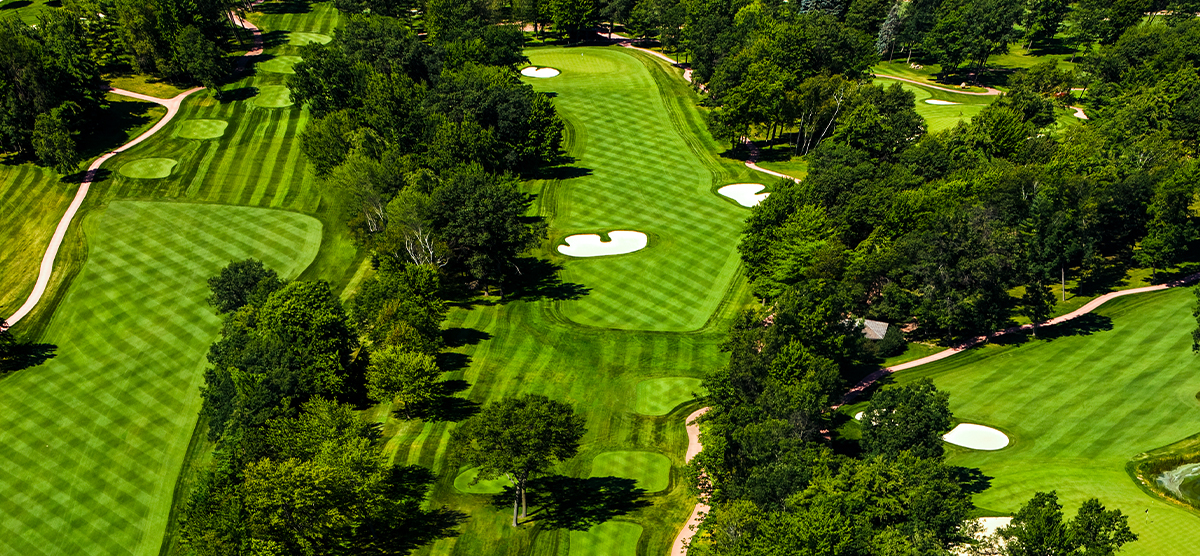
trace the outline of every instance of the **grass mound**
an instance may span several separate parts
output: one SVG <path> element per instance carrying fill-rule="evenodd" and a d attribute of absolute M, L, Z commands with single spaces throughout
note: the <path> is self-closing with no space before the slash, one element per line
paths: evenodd
<path fill-rule="evenodd" d="M 288 107 L 293 104 L 290 95 L 290 91 L 286 86 L 280 85 L 267 85 L 259 88 L 256 96 L 254 97 L 253 102 L 256 106 L 267 108 L 279 108 Z"/>
<path fill-rule="evenodd" d="M 180 122 L 176 132 L 176 136 L 185 139 L 197 139 L 201 140 L 217 138 L 222 137 L 228 124 L 225 120 L 202 119 L 191 119 Z"/>
<path fill-rule="evenodd" d="M 13 372 L 0 381 L 0 426 L 4 444 L 0 454 L 0 509 L 6 533 L 0 536 L 1 554 L 158 554 L 177 478 L 197 417 L 200 385 L 208 346 L 216 336 L 220 321 L 206 302 L 206 279 L 231 260 L 256 257 L 291 279 L 311 262 L 320 243 L 321 225 L 315 219 L 292 212 L 198 204 L 114 201 L 102 212 L 90 214 L 84 223 L 90 256 L 61 303 L 41 341 L 58 347 L 55 356 L 40 366 Z"/>
<path fill-rule="evenodd" d="M 642 533 L 642 526 L 633 523 L 610 521 L 594 526 L 586 531 L 572 531 L 570 535 L 570 556 L 636 556 L 638 542 Z"/>
<path fill-rule="evenodd" d="M 984 346 L 944 360 L 893 375 L 899 383 L 928 377 L 950 395 L 951 409 L 959 420 L 993 424 L 1008 433 L 1014 442 L 1004 450 L 985 452 L 947 446 L 950 464 L 979 468 L 992 485 L 974 498 L 977 506 L 1005 512 L 1017 511 L 1034 491 L 1057 490 L 1065 507 L 1073 508 L 1092 496 L 1130 516 L 1130 526 L 1141 539 L 1125 548 L 1132 554 L 1177 554 L 1180 547 L 1200 545 L 1200 516 L 1144 492 L 1125 470 L 1131 456 L 1167 445 L 1200 430 L 1200 411 L 1193 395 L 1200 386 L 1189 333 L 1196 325 L 1189 311 L 1195 298 L 1186 287 L 1162 292 L 1141 294 L 1112 300 L 1092 314 L 1062 326 L 1043 328 L 1039 340 Z"/>
<path fill-rule="evenodd" d="M 599 454 L 593 459 L 590 477 L 601 477 L 612 476 L 633 479 L 637 482 L 637 487 L 649 492 L 658 492 L 666 489 L 670 483 L 670 462 L 668 458 L 656 452 L 638 451 L 612 451 Z"/>
<path fill-rule="evenodd" d="M 120 167 L 120 173 L 130 178 L 145 179 L 158 179 L 170 176 L 173 169 L 177 163 L 176 160 L 168 158 L 147 158 L 130 162 L 125 164 Z"/>
<path fill-rule="evenodd" d="M 298 56 L 278 56 L 256 64 L 256 69 L 273 73 L 292 74 L 296 73 L 292 67 L 303 59 Z"/>
<path fill-rule="evenodd" d="M 683 377 L 668 377 L 644 380 L 636 385 L 636 412 L 645 415 L 665 415 L 681 404 L 692 400 L 695 393 L 701 392 L 701 380 L 697 378 Z"/>
<path fill-rule="evenodd" d="M 482 480 L 475 484 L 471 484 L 478 475 L 478 468 L 471 468 L 460 473 L 454 480 L 454 487 L 461 492 L 471 494 L 497 494 L 503 491 L 505 487 L 510 486 L 508 479 L 502 476 L 489 480 Z"/>
<path fill-rule="evenodd" d="M 333 38 L 328 35 L 319 33 L 305 32 L 290 32 L 288 35 L 289 44 L 293 46 L 304 46 L 310 44 L 328 44 Z"/>

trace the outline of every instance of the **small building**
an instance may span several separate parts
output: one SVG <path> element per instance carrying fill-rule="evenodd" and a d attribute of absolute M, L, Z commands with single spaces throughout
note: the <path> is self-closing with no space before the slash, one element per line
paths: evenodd
<path fill-rule="evenodd" d="M 862 319 L 861 321 L 863 325 L 863 333 L 866 338 L 870 340 L 882 340 L 885 336 L 889 326 L 889 323 L 866 319 Z"/>

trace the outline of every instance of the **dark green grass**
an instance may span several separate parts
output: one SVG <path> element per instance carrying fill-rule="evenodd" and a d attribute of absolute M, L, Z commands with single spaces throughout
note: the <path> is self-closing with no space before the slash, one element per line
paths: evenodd
<path fill-rule="evenodd" d="M 1200 361 L 1192 354 L 1190 332 L 1196 325 L 1190 309 L 1195 297 L 1184 288 L 1160 293 L 1142 294 L 1114 300 L 1072 327 L 1077 334 L 1007 346 L 991 345 L 895 375 L 900 384 L 928 376 L 951 395 L 951 407 L 957 420 L 995 426 L 1011 436 L 1011 446 L 992 453 L 948 446 L 951 464 L 980 468 L 991 480 L 991 488 L 976 497 L 976 505 L 1004 512 L 1013 512 L 1036 491 L 1057 490 L 1071 513 L 1085 498 L 1098 497 L 1104 504 L 1130 515 L 1130 526 L 1141 538 L 1122 554 L 1163 556 L 1192 554 L 1200 543 L 1200 514 L 1161 501 L 1141 491 L 1124 469 L 1132 457 L 1200 432 L 1200 373 L 1195 372 Z M 1043 335 L 1056 334 L 1050 328 Z"/>
<path fill-rule="evenodd" d="M 684 332 L 701 328 L 722 300 L 726 289 L 741 263 L 734 248 L 747 211 L 714 194 L 714 184 L 750 180 L 749 171 L 735 163 L 720 163 L 710 150 L 688 142 L 706 134 L 696 112 L 681 112 L 672 108 L 673 96 L 687 94 L 682 80 L 662 92 L 650 71 L 678 71 L 646 65 L 623 49 L 588 48 L 584 49 L 533 49 L 527 52 L 532 65 L 559 68 L 563 73 L 552 79 L 524 78 L 538 90 L 556 93 L 555 104 L 570 123 L 572 171 L 585 175 L 562 180 L 552 196 L 542 200 L 543 213 L 553 215 L 551 237 L 554 245 L 570 234 L 637 230 L 650 235 L 650 247 L 631 255 L 577 259 L 555 254 L 554 260 L 564 265 L 563 279 L 586 285 L 592 291 L 580 301 L 561 304 L 562 315 L 575 322 L 591 326 Z"/>
<path fill-rule="evenodd" d="M 158 554 L 178 471 L 197 417 L 199 384 L 207 347 L 217 334 L 218 319 L 204 302 L 207 291 L 205 279 L 231 260 L 254 256 L 287 276 L 295 276 L 314 257 L 320 237 L 320 222 L 294 213 L 245 208 L 162 203 L 113 202 L 106 210 L 90 214 L 85 224 L 90 256 L 41 341 L 57 346 L 56 356 L 45 364 L 10 374 L 0 381 L 0 446 L 0 553 L 28 555 L 51 554 Z"/>
<path fill-rule="evenodd" d="M 491 479 L 485 479 L 474 482 L 478 474 L 478 470 L 474 468 L 463 471 L 455 478 L 454 487 L 459 491 L 463 493 L 474 494 L 497 494 L 503 492 L 505 488 L 511 485 L 510 481 L 506 478 L 502 476 Z"/>
<path fill-rule="evenodd" d="M 636 411 L 641 414 L 648 415 L 663 415 L 669 413 L 678 406 L 691 400 L 702 391 L 700 379 L 689 377 L 666 377 L 646 380 L 638 383 L 636 390 Z"/>
<path fill-rule="evenodd" d="M 636 480 L 636 487 L 649 492 L 656 492 L 664 490 L 670 485 L 670 460 L 664 456 L 655 452 L 639 451 L 612 451 L 599 454 L 592 461 L 590 476 L 595 477 L 616 477 Z"/>
<path fill-rule="evenodd" d="M 635 553 L 643 528 L 637 524 L 625 522 L 607 522 L 596 526 L 586 531 L 573 531 L 570 538 L 570 555 L 575 556 L 611 556 Z"/>

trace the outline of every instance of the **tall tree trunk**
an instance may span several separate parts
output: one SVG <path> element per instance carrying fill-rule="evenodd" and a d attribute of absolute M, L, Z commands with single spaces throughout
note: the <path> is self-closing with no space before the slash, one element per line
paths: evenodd
<path fill-rule="evenodd" d="M 514 494 L 513 507 L 513 512 L 512 527 L 518 527 L 518 513 L 520 497 L 519 491 L 521 490 L 518 486 L 517 493 Z"/>
<path fill-rule="evenodd" d="M 912 47 L 912 45 L 909 45 L 906 63 L 910 65 L 911 65 Z"/>
<path fill-rule="evenodd" d="M 520 517 L 523 519 L 527 517 L 526 483 L 528 475 L 526 474 L 519 479 L 519 485 L 518 489 L 520 493 L 521 503 L 521 508 Z"/>
<path fill-rule="evenodd" d="M 1061 277 L 1061 282 L 1062 286 L 1061 297 L 1062 301 L 1065 302 L 1065 267 L 1060 267 Z"/>

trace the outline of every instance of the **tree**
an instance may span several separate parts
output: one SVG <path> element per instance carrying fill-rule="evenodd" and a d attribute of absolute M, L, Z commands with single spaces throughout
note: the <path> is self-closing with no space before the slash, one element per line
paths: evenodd
<path fill-rule="evenodd" d="M 1050 289 L 1046 286 L 1039 282 L 1026 284 L 1026 289 L 1023 295 L 1021 305 L 1022 314 L 1030 319 L 1033 326 L 1033 334 L 1036 338 L 1038 325 L 1047 320 L 1052 313 L 1055 301 Z"/>
<path fill-rule="evenodd" d="M 1128 519 L 1118 510 L 1106 511 L 1096 498 L 1086 500 L 1070 523 L 1063 520 L 1062 508 L 1055 491 L 1036 493 L 1015 515 L 1009 525 L 1000 529 L 996 534 L 1003 542 L 1003 553 L 1007 556 L 1046 556 L 1059 555 L 1068 556 L 1079 554 L 1111 556 L 1126 544 L 1137 540 L 1137 536 L 1128 527 Z"/>
<path fill-rule="evenodd" d="M 864 452 L 871 456 L 895 457 L 906 450 L 921 458 L 941 457 L 943 451 L 942 435 L 951 430 L 951 416 L 949 408 L 949 394 L 938 390 L 928 378 L 898 387 L 880 390 L 872 398 L 862 418 L 862 440 Z"/>
<path fill-rule="evenodd" d="M 1192 333 L 1193 343 L 1192 350 L 1194 354 L 1200 353 L 1200 286 L 1193 287 L 1193 292 L 1197 298 L 1197 302 L 1193 307 L 1193 311 L 1192 313 L 1196 320 L 1197 326 Z M 0 334 L 5 334 L 4 332 L 0 332 Z M 0 325 L 0 329 L 4 328 Z"/>
<path fill-rule="evenodd" d="M 524 216 L 533 199 L 521 191 L 519 181 L 515 176 L 489 174 L 476 164 L 451 171 L 443 176 L 443 183 L 434 193 L 435 214 L 433 224 L 457 261 L 471 276 L 485 283 L 501 281 L 513 271 L 521 272 L 516 265 L 517 256 L 536 245 L 546 237 L 546 224 L 539 219 L 528 219 Z"/>
<path fill-rule="evenodd" d="M 898 0 L 893 2 L 884 20 L 879 29 L 875 45 L 877 54 L 882 57 L 885 52 L 889 54 L 889 57 L 894 54 L 894 46 L 901 32 L 904 21 L 905 2 Z"/>
<path fill-rule="evenodd" d="M 598 22 L 595 0 L 549 0 L 549 13 L 554 25 L 555 29 L 565 34 L 573 42 L 579 42 L 587 31 Z"/>
<path fill-rule="evenodd" d="M 440 296 L 441 281 L 438 268 L 428 265 L 405 264 L 392 260 L 383 259 L 380 263 L 379 271 L 360 285 L 358 290 L 346 303 L 347 310 L 358 331 L 366 336 L 378 350 L 390 345 L 398 345 L 408 351 L 417 351 L 432 355 L 442 348 L 441 327 L 447 311 L 446 303 Z M 415 336 L 402 343 L 393 342 L 399 328 L 412 331 Z"/>
<path fill-rule="evenodd" d="M 433 389 L 441 372 L 432 356 L 418 352 L 406 351 L 400 346 L 388 346 L 371 354 L 371 361 L 366 374 L 368 396 L 377 403 L 400 402 L 406 417 L 411 418 L 413 405 L 433 399 L 434 395 Z"/>
<path fill-rule="evenodd" d="M 1026 9 L 1023 20 L 1023 25 L 1026 29 L 1025 37 L 1028 41 L 1028 46 L 1051 39 L 1058 31 L 1060 26 L 1069 10 L 1067 0 L 1027 0 Z"/>
<path fill-rule="evenodd" d="M 519 397 L 505 399 L 487 406 L 478 414 L 459 425 L 451 434 L 457 455 L 467 464 L 479 468 L 477 479 L 494 478 L 504 474 L 514 486 L 513 515 L 512 527 L 518 527 L 518 518 L 527 515 L 526 496 L 527 481 L 532 477 L 546 472 L 556 463 L 571 458 L 577 453 L 585 428 L 585 418 L 575 413 L 571 405 L 538 395 L 529 394 Z"/>
<path fill-rule="evenodd" d="M 215 92 L 216 96 L 220 99 L 220 90 L 217 85 L 228 75 L 223 61 L 224 55 L 218 44 L 206 37 L 194 26 L 189 25 L 180 30 L 176 36 L 173 44 L 174 56 L 180 66 L 197 83 Z"/>
<path fill-rule="evenodd" d="M 78 154 L 72 134 L 63 116 L 64 108 L 69 110 L 75 103 L 67 102 L 46 113 L 36 116 L 32 139 L 35 155 L 43 165 L 51 167 L 61 174 L 68 174 L 74 171 L 82 161 L 82 157 Z"/>
<path fill-rule="evenodd" d="M 1151 219 L 1147 225 L 1147 234 L 1140 244 L 1135 255 L 1139 263 L 1150 266 L 1155 270 L 1173 265 L 1186 250 L 1188 245 L 1196 236 L 1196 231 L 1191 219 L 1190 205 L 1195 191 L 1192 170 L 1184 168 L 1157 186 L 1148 210 Z"/>
<path fill-rule="evenodd" d="M 264 265 L 261 261 L 251 258 L 241 261 L 232 261 L 216 275 L 208 279 L 208 285 L 211 293 L 208 299 L 209 304 L 214 306 L 219 314 L 230 313 L 250 303 L 261 303 L 269 295 L 283 285 L 276 272 Z"/>

